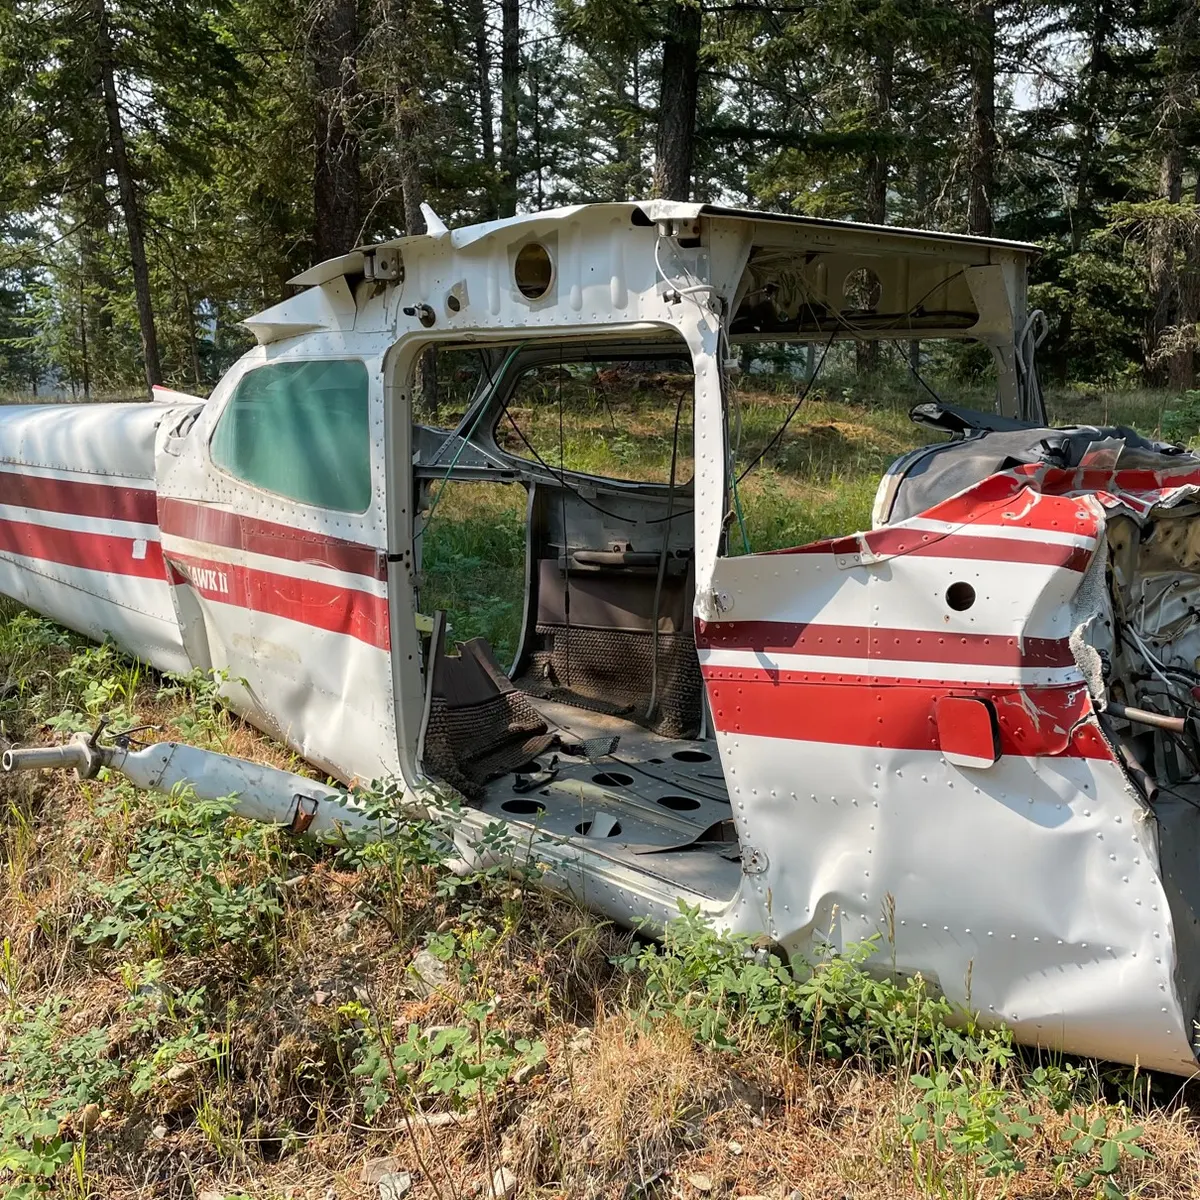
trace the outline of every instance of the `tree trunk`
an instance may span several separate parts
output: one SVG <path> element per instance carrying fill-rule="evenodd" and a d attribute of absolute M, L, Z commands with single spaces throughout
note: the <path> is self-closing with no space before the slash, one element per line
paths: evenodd
<path fill-rule="evenodd" d="M 479 93 L 478 101 L 479 111 L 481 155 L 487 181 L 487 197 L 484 216 L 493 220 L 499 213 L 496 169 L 495 116 L 491 76 L 491 50 L 488 37 L 487 16 L 484 0 L 468 0 L 467 13 L 475 47 L 475 67 Z"/>
<path fill-rule="evenodd" d="M 880 141 L 872 150 L 867 164 L 863 213 L 865 222 L 881 225 L 887 222 L 887 195 L 890 167 L 890 145 Z M 886 40 L 880 47 L 875 59 L 872 75 L 872 91 L 871 106 L 877 133 L 886 136 L 890 129 L 894 73 L 894 45 Z M 878 340 L 856 342 L 856 367 L 859 374 L 875 372 L 879 367 L 880 350 Z"/>
<path fill-rule="evenodd" d="M 423 182 L 414 143 L 419 117 L 418 110 L 399 101 L 395 116 L 396 141 L 399 155 L 406 235 L 413 236 L 427 232 L 426 222 L 420 207 L 424 197 Z M 418 362 L 414 391 L 414 400 L 418 400 L 421 416 L 434 424 L 438 422 L 439 398 L 436 349 L 431 346 L 423 351 Z"/>
<path fill-rule="evenodd" d="M 972 17 L 976 27 L 976 41 L 972 51 L 972 85 L 969 172 L 967 207 L 967 226 L 970 233 L 982 236 L 991 236 L 993 232 L 993 202 L 996 144 L 995 117 L 995 85 L 996 25 L 994 4 L 975 1 L 972 7 Z"/>
<path fill-rule="evenodd" d="M 1160 195 L 1173 209 L 1152 220 L 1148 232 L 1149 287 L 1151 307 L 1147 333 L 1147 367 L 1152 381 L 1182 391 L 1193 385 L 1200 283 L 1196 273 L 1200 270 L 1200 215 L 1194 205 L 1183 204 L 1183 180 L 1186 167 L 1185 148 L 1190 145 L 1191 117 L 1197 86 L 1194 48 L 1200 32 L 1195 2 L 1178 5 L 1170 28 L 1164 31 L 1158 54 L 1166 63 L 1154 139 L 1161 155 Z M 1195 192 L 1200 198 L 1200 179 Z"/>
<path fill-rule="evenodd" d="M 185 278 L 180 280 L 180 297 L 182 301 L 186 335 L 193 378 L 193 385 L 198 391 L 201 386 L 201 371 L 199 355 L 198 341 L 196 334 L 195 312 L 191 292 Z"/>
<path fill-rule="evenodd" d="M 1198 169 L 1193 198 L 1193 214 L 1185 238 L 1184 261 L 1180 275 L 1179 296 L 1179 320 L 1185 344 L 1172 363 L 1171 385 L 1182 391 L 1191 390 L 1196 384 L 1196 355 L 1200 345 L 1200 171 Z"/>
<path fill-rule="evenodd" d="M 114 73 L 113 53 L 105 0 L 92 0 L 92 11 L 96 24 L 97 63 L 101 82 L 113 168 L 117 178 L 130 252 L 146 379 L 148 390 L 161 383 L 162 378 L 141 215 L 124 135 Z"/>
<path fill-rule="evenodd" d="M 1149 377 L 1156 386 L 1179 386 L 1177 381 L 1191 375 L 1182 362 L 1185 358 L 1190 369 L 1193 343 L 1182 331 L 1179 258 L 1180 222 L 1176 215 L 1168 214 L 1151 221 L 1147 234 L 1149 299 L 1151 304 L 1147 328 L 1146 349 Z M 1164 143 L 1160 173 L 1160 196 L 1170 204 L 1179 206 L 1182 200 L 1183 155 L 1174 131 L 1168 127 L 1164 132 Z"/>
<path fill-rule="evenodd" d="M 79 293 L 79 329 L 81 360 L 81 384 L 85 401 L 90 401 L 90 369 L 88 348 L 85 291 L 81 278 Z"/>
<path fill-rule="evenodd" d="M 867 223 L 885 224 L 887 215 L 887 194 L 890 166 L 890 145 L 880 141 L 872 150 L 868 160 L 863 211 Z M 895 51 L 892 42 L 886 42 L 880 49 L 875 59 L 872 80 L 871 108 L 876 130 L 881 136 L 886 137 L 890 130 L 893 89 Z"/>
<path fill-rule="evenodd" d="M 317 262 L 346 253 L 358 242 L 361 233 L 360 152 L 358 138 L 347 119 L 353 111 L 358 92 L 357 74 L 358 24 L 356 0 L 314 0 L 308 49 L 316 90 L 315 107 L 313 197 L 313 239 Z"/>
<path fill-rule="evenodd" d="M 500 165 L 501 169 L 500 216 L 505 217 L 515 215 L 518 200 L 519 158 L 520 45 L 520 0 L 501 0 L 502 24 L 501 55 L 501 94 Z"/>
<path fill-rule="evenodd" d="M 396 105 L 395 124 L 396 145 L 400 169 L 406 236 L 415 236 L 427 232 L 426 225 L 420 206 L 424 199 L 423 182 L 416 146 L 416 132 L 420 122 L 420 116 L 418 108 L 401 99 Z"/>
<path fill-rule="evenodd" d="M 1112 32 L 1112 16 L 1102 0 L 1098 0 L 1090 14 L 1092 23 L 1088 34 L 1089 46 L 1087 62 L 1082 71 L 1078 95 L 1083 111 L 1078 122 L 1079 151 L 1074 183 L 1074 205 L 1069 214 L 1071 218 L 1071 243 L 1073 252 L 1080 249 L 1086 231 L 1079 222 L 1081 216 L 1091 211 L 1092 175 L 1094 158 L 1100 145 L 1102 91 L 1107 67 L 1108 45 Z"/>
<path fill-rule="evenodd" d="M 691 196 L 698 97 L 702 15 L 698 5 L 671 0 L 666 10 L 663 44 L 654 189 L 655 194 L 665 199 L 687 201 Z"/>

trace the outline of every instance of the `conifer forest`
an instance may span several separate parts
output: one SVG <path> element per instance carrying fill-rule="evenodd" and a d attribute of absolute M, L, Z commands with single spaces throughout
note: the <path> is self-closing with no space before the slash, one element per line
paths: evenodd
<path fill-rule="evenodd" d="M 421 201 L 452 226 L 581 201 L 654 196 L 1009 237 L 1042 245 L 1030 298 L 1051 320 L 1040 368 L 1047 382 L 1188 389 L 1194 384 L 1200 302 L 1200 1 L 1173 0 L 478 0 L 6 0 L 0 17 L 0 391 L 89 398 L 140 395 L 158 381 L 204 393 L 250 341 L 239 320 L 288 294 L 288 277 L 358 243 L 422 231 Z"/>

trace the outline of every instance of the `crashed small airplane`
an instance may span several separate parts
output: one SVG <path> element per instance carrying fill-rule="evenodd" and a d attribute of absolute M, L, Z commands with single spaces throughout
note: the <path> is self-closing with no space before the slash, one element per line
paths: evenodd
<path fill-rule="evenodd" d="M 544 864 L 546 883 L 623 922 L 667 920 L 682 898 L 726 929 L 764 935 L 791 956 L 886 933 L 890 962 L 1030 1043 L 1182 1073 L 1195 1072 L 1200 978 L 1200 459 L 1118 428 L 1048 429 L 1033 357 L 1045 323 L 1026 307 L 1031 245 L 654 200 L 586 205 L 449 230 L 430 213 L 428 234 L 360 248 L 297 276 L 304 290 L 246 322 L 257 342 L 204 401 L 169 391 L 147 404 L 0 408 L 0 590 L 42 614 L 171 672 L 220 670 L 229 706 L 338 780 L 395 779 L 396 821 L 455 797 L 456 838 L 467 861 L 486 827 L 504 821 Z M 995 361 L 999 412 L 983 415 L 929 401 L 913 411 L 938 437 L 893 464 L 878 489 L 871 530 L 803 546 L 748 553 L 737 537 L 740 411 L 731 371 L 769 343 L 808 343 L 821 351 L 836 341 L 967 339 L 987 347 Z M 602 363 L 683 374 L 677 411 L 695 463 L 692 479 L 627 481 L 578 472 L 497 432 L 523 379 L 577 377 Z M 524 619 L 514 662 L 505 670 L 482 639 L 448 647 L 443 615 L 422 616 L 422 533 L 444 484 L 507 483 L 527 491 Z M 202 796 L 239 795 L 241 813 L 319 835 L 369 820 L 335 787 L 190 746 L 78 737 L 67 746 L 8 751 L 5 767 L 109 767 L 152 789 L 188 782 Z M 429 347 L 477 355 L 479 384 L 453 431 L 413 424 L 418 362 Z"/>

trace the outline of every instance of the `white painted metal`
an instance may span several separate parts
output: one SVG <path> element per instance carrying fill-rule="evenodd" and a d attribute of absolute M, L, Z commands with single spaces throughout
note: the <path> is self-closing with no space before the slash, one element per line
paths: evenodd
<path fill-rule="evenodd" d="M 207 403 L 0 411 L 0 472 L 155 493 L 162 529 L 128 496 L 106 516 L 59 498 L 40 508 L 25 484 L 0 493 L 0 529 L 37 525 L 45 538 L 117 537 L 129 561 L 125 574 L 0 551 L 0 590 L 95 637 L 107 632 L 160 666 L 225 669 L 232 703 L 312 761 L 341 778 L 403 775 L 407 804 L 437 806 L 444 795 L 424 777 L 417 751 L 425 687 L 414 615 L 411 389 L 416 360 L 429 344 L 652 338 L 669 332 L 687 343 L 695 373 L 695 612 L 706 632 L 699 650 L 745 868 L 736 894 L 719 902 L 605 852 L 601 837 L 546 838 L 536 846 L 549 882 L 619 920 L 666 919 L 682 897 L 730 929 L 767 933 L 792 954 L 810 954 L 821 937 L 841 946 L 887 930 L 879 965 L 921 971 L 955 1000 L 1012 1025 L 1027 1041 L 1190 1072 L 1192 1030 L 1153 814 L 1130 787 L 1093 710 L 1103 703 L 1080 630 L 1104 607 L 1083 567 L 1104 546 L 1106 512 L 1081 479 L 1074 498 L 1043 498 L 1040 477 L 985 514 L 939 508 L 907 522 L 797 553 L 721 557 L 729 478 L 723 369 L 731 313 L 764 271 L 801 262 L 788 282 L 802 302 L 845 308 L 841 286 L 851 271 L 870 263 L 902 312 L 937 285 L 979 314 L 974 326 L 922 332 L 986 341 L 1000 365 L 1002 407 L 1016 414 L 1037 400 L 1024 343 L 1026 246 L 656 201 L 563 209 L 360 248 L 298 276 L 307 289 L 247 322 L 260 344 L 233 368 Z M 208 440 L 239 378 L 262 363 L 333 357 L 361 358 L 372 380 L 372 506 L 363 516 L 320 511 L 247 486 L 213 467 Z M 246 815 L 290 822 L 296 777 L 179 745 L 126 754 L 113 763 L 146 787 L 188 780 L 201 795 L 240 794 Z M 936 722 L 910 719 L 931 694 L 977 695 L 996 708 L 1006 741 L 996 762 L 938 751 Z M 340 564 L 172 523 L 170 504 L 196 507 L 224 529 L 280 529 L 352 549 Z M 307 588 L 386 606 L 384 631 L 372 642 L 295 605 Z M 546 295 L 523 296 L 512 274 L 517 251 L 537 240 L 554 265 Z M 1110 510 L 1137 514 L 1194 495 L 1196 480 L 1152 498 L 1108 486 Z M 811 708 L 841 694 L 848 729 L 820 732 Z M 457 816 L 463 853 L 493 816 L 467 806 Z M 317 829 L 331 829 L 327 789 L 314 787 Z M 950 584 L 971 584 L 972 604 L 957 609 L 946 601 Z M 873 703 L 902 735 L 872 736 Z M 160 549 L 167 563 L 158 579 L 135 565 Z M 1156 622 L 1179 616 L 1161 596 L 1148 606 Z M 236 580 L 253 577 L 252 599 L 238 602 Z"/>

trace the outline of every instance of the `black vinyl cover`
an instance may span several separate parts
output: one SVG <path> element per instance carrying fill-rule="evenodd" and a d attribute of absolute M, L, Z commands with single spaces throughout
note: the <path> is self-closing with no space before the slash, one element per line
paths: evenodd
<path fill-rule="evenodd" d="M 1167 469 L 1193 465 L 1200 468 L 1200 459 L 1179 446 L 1148 439 L 1123 426 L 1080 426 L 1057 429 L 1032 425 L 1012 419 L 933 402 L 916 406 L 910 414 L 915 422 L 952 433 L 953 439 L 914 459 L 896 488 L 887 523 L 896 523 L 921 513 L 988 476 L 1020 464 L 1045 463 L 1065 468 L 1078 467 L 1093 444 L 1114 440 L 1122 443 L 1118 463 L 1121 469 Z"/>

